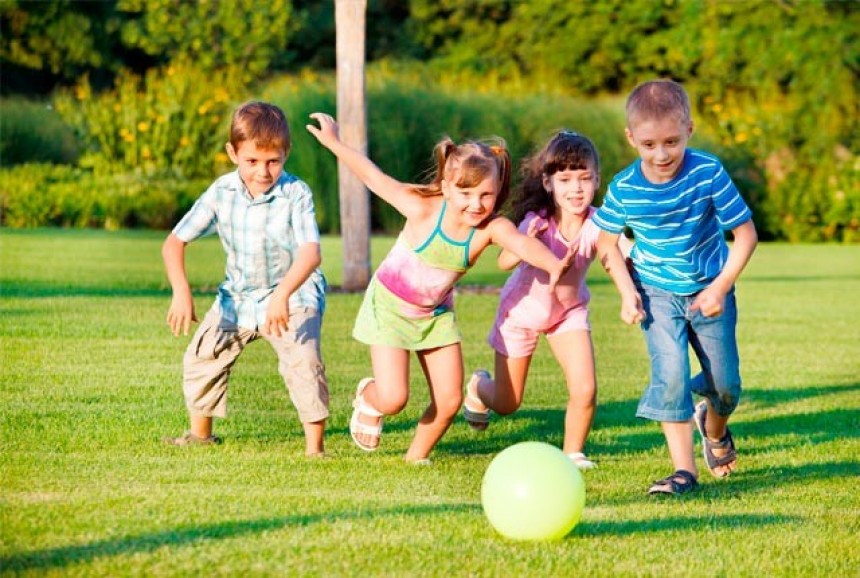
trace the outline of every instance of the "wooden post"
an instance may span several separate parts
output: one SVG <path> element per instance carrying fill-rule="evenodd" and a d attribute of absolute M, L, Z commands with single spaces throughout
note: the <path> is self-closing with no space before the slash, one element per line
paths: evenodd
<path fill-rule="evenodd" d="M 337 83 L 337 118 L 340 128 L 340 137 L 344 143 L 367 154 L 365 76 L 365 30 L 366 0 L 335 0 Z M 340 218 L 343 253 L 343 290 L 352 292 L 364 290 L 370 281 L 370 202 L 369 193 L 361 181 L 339 161 L 338 168 Z"/>

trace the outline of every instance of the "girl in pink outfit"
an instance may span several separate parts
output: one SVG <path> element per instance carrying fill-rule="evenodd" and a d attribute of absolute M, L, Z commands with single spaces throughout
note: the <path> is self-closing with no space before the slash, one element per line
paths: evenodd
<path fill-rule="evenodd" d="M 503 415 L 516 411 L 522 402 L 528 370 L 540 334 L 544 334 L 564 373 L 569 394 L 565 420 L 564 451 L 581 470 L 596 466 L 582 453 L 595 413 L 596 393 L 595 363 L 588 314 L 589 292 L 584 280 L 593 259 L 599 231 L 590 218 L 595 210 L 591 205 L 599 185 L 599 161 L 597 151 L 588 138 L 569 131 L 560 131 L 535 155 L 523 162 L 523 182 L 512 199 L 512 217 L 521 232 L 537 238 L 559 257 L 573 250 L 575 258 L 554 289 L 550 288 L 548 275 L 505 250 L 500 253 L 498 263 L 503 270 L 517 267 L 502 289 L 498 312 L 488 340 L 495 351 L 495 381 L 486 370 L 476 370 L 467 385 L 463 413 L 468 423 L 476 430 L 486 429 L 491 410 Z M 630 241 L 621 236 L 619 242 L 623 251 L 629 253 Z"/>

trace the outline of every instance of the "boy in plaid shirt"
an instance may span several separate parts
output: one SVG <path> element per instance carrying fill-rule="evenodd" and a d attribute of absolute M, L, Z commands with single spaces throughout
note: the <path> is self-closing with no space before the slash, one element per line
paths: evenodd
<path fill-rule="evenodd" d="M 222 440 L 212 433 L 213 417 L 226 418 L 227 387 L 231 368 L 247 344 L 261 337 L 268 341 L 278 354 L 279 368 L 304 428 L 307 456 L 324 456 L 323 441 L 329 401 L 327 382 L 320 350 L 320 334 L 325 302 L 326 281 L 319 267 L 321 262 L 319 238 L 311 190 L 302 180 L 282 170 L 291 146 L 287 117 L 278 107 L 262 102 L 246 102 L 233 113 L 230 138 L 225 150 L 238 169 L 217 179 L 179 222 L 163 244 L 162 253 L 173 296 L 166 320 L 174 335 L 187 335 L 192 322 L 197 320 L 184 264 L 186 244 L 200 237 L 217 231 L 227 256 L 225 280 L 219 286 L 217 298 L 199 326 L 183 359 L 183 388 L 191 427 L 183 436 L 164 438 L 167 443 L 183 446 L 217 444 Z"/>

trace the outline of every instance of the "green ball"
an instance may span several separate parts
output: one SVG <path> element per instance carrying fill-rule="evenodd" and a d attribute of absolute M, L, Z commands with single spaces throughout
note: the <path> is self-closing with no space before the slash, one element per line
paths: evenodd
<path fill-rule="evenodd" d="M 481 491 L 482 506 L 491 525 L 501 534 L 509 539 L 538 541 L 562 539 L 579 523 L 585 503 L 585 487 L 583 475 L 570 459 L 559 449 L 549 444 L 540 442 L 523 442 L 506 448 L 494 458 L 484 474 Z"/>

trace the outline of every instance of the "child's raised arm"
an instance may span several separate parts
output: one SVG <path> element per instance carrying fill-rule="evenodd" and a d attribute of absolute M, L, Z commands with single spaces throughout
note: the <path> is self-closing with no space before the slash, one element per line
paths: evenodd
<path fill-rule="evenodd" d="M 421 198 L 413 192 L 410 186 L 395 179 L 386 174 L 363 153 L 348 146 L 339 139 L 338 125 L 335 119 L 328 114 L 316 112 L 309 115 L 319 123 L 319 128 L 311 124 L 306 125 L 306 129 L 324 146 L 328 149 L 354 173 L 369 189 L 397 210 L 403 215 L 408 218 L 424 208 Z"/>
<path fill-rule="evenodd" d="M 515 227 L 511 221 L 504 217 L 496 217 L 487 226 L 490 236 L 490 241 L 517 258 L 545 271 L 550 274 L 549 287 L 553 291 L 564 271 L 568 268 L 573 257 L 573 252 L 568 252 L 564 259 L 559 260 L 548 247 L 536 238 L 523 234 Z"/>

